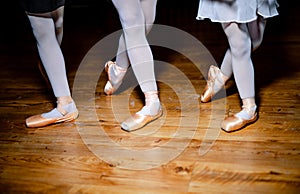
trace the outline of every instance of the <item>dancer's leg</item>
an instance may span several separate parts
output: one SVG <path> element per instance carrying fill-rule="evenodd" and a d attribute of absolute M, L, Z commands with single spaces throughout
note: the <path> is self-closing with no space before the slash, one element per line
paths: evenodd
<path fill-rule="evenodd" d="M 223 59 L 220 69 L 223 74 L 227 76 L 225 77 L 229 77 L 227 78 L 231 77 L 233 72 L 232 67 L 232 56 L 230 48 L 229 50 L 228 48 Z M 224 81 L 226 81 L 225 79 Z"/>
<path fill-rule="evenodd" d="M 256 96 L 255 95 L 254 86 L 254 71 L 252 62 L 251 57 L 251 40 L 248 29 L 246 24 L 228 23 L 227 24 L 223 24 L 223 28 L 228 39 L 230 47 L 232 59 L 232 66 L 235 79 L 240 95 L 242 99 Z"/>
<path fill-rule="evenodd" d="M 239 93 L 243 103 L 243 109 L 238 113 L 231 117 L 226 118 L 222 123 L 222 129 L 229 132 L 239 129 L 245 126 L 246 124 L 254 122 L 257 118 L 256 113 L 255 95 L 254 84 L 254 71 L 252 62 L 251 57 L 251 37 L 246 24 L 231 23 L 227 23 L 222 25 L 225 33 L 227 36 L 230 47 L 232 59 L 232 66 L 233 72 Z"/>
<path fill-rule="evenodd" d="M 247 25 L 249 33 L 251 38 L 252 44 L 252 49 L 253 51 L 257 49 L 261 44 L 263 39 L 264 32 L 266 25 L 266 19 L 260 16 L 258 16 L 257 20 L 250 22 Z"/>
<path fill-rule="evenodd" d="M 64 58 L 62 53 L 58 42 L 56 37 L 54 23 L 51 18 L 46 18 L 28 15 L 32 27 L 34 36 L 35 36 L 40 57 L 46 71 L 55 95 L 56 97 L 65 96 L 70 96 L 70 92 L 69 87 L 67 80 L 65 66 Z"/>
<path fill-rule="evenodd" d="M 116 58 L 116 62 L 108 62 L 106 65 L 106 70 L 109 76 L 109 79 L 105 86 L 104 91 L 105 93 L 109 95 L 113 93 L 118 89 L 121 84 L 127 70 L 130 64 L 130 62 L 126 48 L 125 40 L 124 38 L 124 34 L 122 34 L 119 40 L 119 45 L 117 54 Z M 141 4 L 141 8 L 144 15 L 145 22 L 145 31 L 146 35 L 149 33 L 153 25 L 153 23 L 155 19 L 156 8 L 156 4 L 157 0 L 144 0 L 139 4 Z"/>
<path fill-rule="evenodd" d="M 57 40 L 59 44 L 60 45 L 61 45 L 63 34 L 63 20 L 64 10 L 64 6 L 61 7 L 54 11 L 46 13 L 34 14 L 35 16 L 48 18 L 52 18 L 54 21 L 56 36 Z M 51 87 L 51 85 L 49 81 L 48 76 L 47 76 L 44 68 L 41 61 L 39 59 L 38 66 L 38 67 L 42 75 L 46 81 L 47 84 L 50 89 Z"/>
<path fill-rule="evenodd" d="M 54 21 L 55 27 L 55 31 L 57 40 L 60 46 L 62 41 L 63 35 L 63 23 L 64 11 L 64 7 L 61 7 L 56 10 L 52 12 L 51 11 L 51 15 Z"/>
<path fill-rule="evenodd" d="M 153 25 L 155 19 L 156 13 L 156 8 L 157 0 L 143 0 L 142 2 L 141 0 L 141 5 L 142 11 L 144 15 L 145 21 L 145 31 L 146 35 L 149 33 Z M 117 66 L 122 67 L 120 68 L 126 69 L 129 67 L 130 63 L 126 49 L 124 36 L 122 34 L 119 40 L 119 45 L 117 54 L 116 61 Z"/>
<path fill-rule="evenodd" d="M 266 20 L 260 16 L 258 16 L 257 20 L 250 22 L 247 25 L 250 36 L 251 37 L 252 51 L 256 50 L 260 45 L 263 39 L 263 36 L 266 24 Z M 231 51 L 232 50 L 228 49 L 225 55 L 221 65 L 221 69 L 222 73 L 228 77 L 231 77 L 233 71 L 232 68 L 232 60 Z M 225 25 L 227 24 L 222 24 Z"/>
<path fill-rule="evenodd" d="M 28 127 L 41 127 L 50 124 L 58 122 L 64 122 L 72 120 L 76 118 L 78 114 L 75 104 L 72 99 L 70 93 L 69 87 L 67 79 L 65 67 L 64 58 L 61 51 L 60 46 L 62 35 L 62 19 L 63 15 L 58 13 L 63 13 L 61 9 L 57 14 L 56 21 L 51 18 L 28 15 L 33 31 L 34 36 L 35 36 L 40 57 L 46 71 L 51 84 L 55 95 L 57 98 L 57 107 L 51 111 L 41 115 L 37 115 L 30 117 L 26 119 L 26 123 Z"/>
<path fill-rule="evenodd" d="M 140 0 L 130 0 L 126 1 L 126 3 L 122 0 L 113 0 L 113 2 L 118 11 L 120 19 L 123 29 L 123 33 L 127 52 L 129 60 L 138 81 L 141 89 L 145 95 L 145 99 L 146 103 L 142 110 L 137 113 L 136 114 L 133 119 L 131 118 L 122 123 L 122 128 L 129 131 L 137 129 L 143 126 L 149 122 L 155 119 L 161 115 L 161 107 L 157 91 L 157 87 L 154 72 L 154 64 L 152 52 L 146 38 L 146 20 L 142 4 Z M 142 0 L 145 2 L 153 0 Z M 153 6 L 157 4 L 155 3 Z M 152 10 L 156 9 L 154 8 Z"/>
<path fill-rule="evenodd" d="M 263 39 L 263 36 L 266 24 L 266 20 L 260 16 L 258 16 L 257 20 L 250 22 L 247 25 L 250 36 L 251 37 L 252 51 L 256 50 L 260 45 Z M 232 50 L 228 49 L 225 55 L 220 68 L 223 74 L 227 76 L 227 77 L 231 77 L 233 71 L 232 68 L 232 60 L 231 51 Z"/>
<path fill-rule="evenodd" d="M 112 0 L 117 9 L 118 10 L 123 29 L 126 46 L 127 52 L 133 69 L 141 88 L 143 92 L 152 91 L 156 91 L 157 89 L 154 74 L 154 69 L 153 58 L 151 50 L 149 46 L 146 38 L 145 23 L 145 18 L 142 9 L 141 5 L 140 0 L 129 0 L 125 3 L 121 0 Z"/>

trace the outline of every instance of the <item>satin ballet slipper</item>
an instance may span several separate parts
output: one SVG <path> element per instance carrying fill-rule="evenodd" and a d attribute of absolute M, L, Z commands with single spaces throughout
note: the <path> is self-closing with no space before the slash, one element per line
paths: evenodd
<path fill-rule="evenodd" d="M 110 95 L 111 95 L 119 88 L 122 83 L 123 78 L 127 70 L 127 69 L 122 68 L 117 66 L 116 63 L 117 62 L 109 61 L 105 64 L 105 70 L 107 74 L 108 78 L 108 80 L 104 88 L 104 90 L 105 94 Z M 117 72 L 116 73 L 118 74 L 115 76 L 119 78 L 113 81 L 112 82 L 112 78 L 110 74 L 111 70 L 114 66 L 115 67 Z"/>
<path fill-rule="evenodd" d="M 229 132 L 231 132 L 239 130 L 250 124 L 254 123 L 257 119 L 258 117 L 256 112 L 250 119 L 244 119 L 235 115 L 228 117 L 222 122 L 221 127 L 224 131 Z"/>
<path fill-rule="evenodd" d="M 43 127 L 53 124 L 65 122 L 69 122 L 75 120 L 78 116 L 78 111 L 74 103 L 75 102 L 71 102 L 74 104 L 75 110 L 71 112 L 68 112 L 61 108 L 56 108 L 51 111 L 57 111 L 57 114 L 60 114 L 61 116 L 53 118 L 46 118 L 42 116 L 42 114 L 32 116 L 26 119 L 26 126 L 30 128 Z"/>
<path fill-rule="evenodd" d="M 200 98 L 201 102 L 205 103 L 211 101 L 212 97 L 218 92 L 219 92 L 224 85 L 228 77 L 223 74 L 218 67 L 211 65 L 208 74 L 208 78 L 207 83 Z"/>
<path fill-rule="evenodd" d="M 124 130 L 129 132 L 137 130 L 145 126 L 151 122 L 157 119 L 162 116 L 163 112 L 161 108 L 158 113 L 155 115 L 145 115 L 136 113 L 131 117 L 127 119 L 121 124 L 121 128 Z"/>

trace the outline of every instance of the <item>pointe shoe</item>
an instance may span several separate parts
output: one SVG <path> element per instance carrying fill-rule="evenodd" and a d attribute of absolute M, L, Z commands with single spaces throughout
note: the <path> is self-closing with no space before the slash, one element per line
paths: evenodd
<path fill-rule="evenodd" d="M 221 127 L 223 130 L 227 132 L 231 132 L 239 130 L 248 125 L 254 123 L 257 119 L 258 117 L 256 112 L 250 119 L 244 119 L 235 115 L 228 117 L 222 122 Z"/>
<path fill-rule="evenodd" d="M 121 128 L 126 131 L 129 132 L 137 130 L 143 127 L 153 121 L 157 119 L 162 116 L 163 112 L 161 108 L 158 113 L 155 115 L 145 115 L 137 113 L 135 114 L 131 117 L 127 119 L 121 124 Z"/>
<path fill-rule="evenodd" d="M 208 78 L 207 83 L 200 98 L 201 102 L 205 103 L 211 101 L 212 97 L 218 92 L 219 92 L 224 85 L 228 77 L 223 74 L 218 67 L 211 65 L 208 74 Z"/>
<path fill-rule="evenodd" d="M 35 115 L 30 117 L 26 119 L 26 125 L 28 128 L 43 127 L 53 124 L 65 122 L 69 122 L 75 120 L 78 116 L 78 111 L 76 107 L 74 102 L 72 102 L 71 106 L 74 106 L 74 110 L 72 112 L 68 112 L 62 108 L 56 108 L 52 110 L 55 115 L 61 115 L 53 118 L 47 118 L 43 117 L 43 114 Z"/>
<path fill-rule="evenodd" d="M 105 64 L 105 70 L 107 74 L 108 78 L 108 80 L 104 88 L 104 92 L 108 95 L 112 95 L 120 86 L 122 82 L 124 76 L 127 70 L 127 69 L 122 68 L 117 66 L 116 63 L 117 62 L 109 61 Z M 111 69 L 111 68 L 115 68 L 115 71 L 117 79 L 113 81 L 112 80 L 112 76 L 110 75 Z"/>

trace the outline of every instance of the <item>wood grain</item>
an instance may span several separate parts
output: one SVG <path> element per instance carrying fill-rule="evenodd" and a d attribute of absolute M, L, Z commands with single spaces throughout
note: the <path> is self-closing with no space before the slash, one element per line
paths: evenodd
<path fill-rule="evenodd" d="M 153 47 L 154 59 L 168 62 L 181 71 L 189 80 L 195 92 L 189 90 L 179 77 L 177 87 L 182 92 L 175 92 L 171 85 L 158 81 L 160 95 L 164 110 L 164 117 L 138 131 L 129 134 L 121 130 L 119 124 L 123 119 L 143 107 L 143 99 L 138 88 L 125 88 L 115 96 L 105 96 L 103 92 L 106 76 L 102 73 L 92 95 L 82 94 L 77 103 L 81 116 L 74 122 L 58 124 L 42 128 L 25 128 L 25 117 L 52 110 L 55 100 L 51 90 L 41 76 L 37 67 L 37 52 L 28 23 L 19 10 L 15 10 L 17 17 L 7 24 L 6 39 L 1 39 L 0 50 L 0 187 L 0 193 L 173 193 L 300 193 L 300 44 L 299 5 L 289 7 L 281 1 L 281 15 L 268 23 L 264 41 L 261 47 L 253 54 L 256 76 L 257 99 L 259 107 L 259 119 L 255 124 L 234 133 L 226 133 L 220 130 L 220 121 L 228 114 L 232 114 L 240 110 L 240 101 L 233 79 L 229 81 L 226 93 L 227 99 L 220 97 L 212 103 L 201 104 L 198 99 L 205 84 L 205 78 L 189 59 L 182 55 L 168 49 Z M 66 61 L 70 87 L 73 87 L 76 74 L 81 61 L 90 48 L 102 38 L 119 28 L 118 18 L 110 5 L 103 5 L 101 16 L 108 19 L 102 22 L 96 18 L 100 15 L 95 7 L 70 6 L 66 8 L 66 16 L 64 40 L 62 46 Z M 175 4 L 171 5 L 166 1 L 158 5 L 157 23 L 175 26 L 191 34 L 204 44 L 219 64 L 228 45 L 219 25 L 205 21 L 194 21 L 196 1 L 190 1 L 184 5 Z M 188 45 L 185 49 L 192 55 L 196 56 L 201 53 Z M 167 79 L 170 74 L 167 69 L 159 75 Z M 82 19 L 77 16 L 79 9 L 83 14 Z M 180 153 L 172 158 L 172 153 Z M 22 25 L 12 25 L 17 22 Z"/>

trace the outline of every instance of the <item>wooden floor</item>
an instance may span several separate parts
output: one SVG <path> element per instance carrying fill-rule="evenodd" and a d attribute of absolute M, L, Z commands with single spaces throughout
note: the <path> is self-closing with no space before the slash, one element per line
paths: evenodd
<path fill-rule="evenodd" d="M 164 108 L 163 117 L 139 131 L 127 133 L 120 129 L 119 124 L 126 116 L 142 107 L 142 99 L 138 87 L 134 88 L 134 83 L 124 85 L 119 93 L 113 96 L 104 96 L 103 89 L 106 79 L 101 70 L 103 57 L 97 61 L 82 61 L 96 43 L 120 28 L 117 16 L 108 2 L 97 3 L 90 0 L 91 6 L 79 6 L 79 1 L 74 1 L 66 7 L 64 40 L 62 46 L 66 61 L 69 81 L 81 115 L 76 122 L 59 124 L 43 128 L 30 129 L 25 127 L 25 117 L 51 110 L 55 100 L 51 91 L 42 77 L 37 67 L 37 54 L 33 38 L 27 21 L 20 9 L 15 9 L 13 13 L 15 17 L 3 23 L 7 30 L 1 30 L 0 61 L 0 193 L 281 193 L 300 193 L 300 28 L 299 5 L 289 6 L 287 2 L 280 2 L 281 16 L 269 20 L 263 44 L 253 55 L 256 77 L 257 100 L 259 107 L 259 120 L 254 124 L 236 133 L 226 133 L 220 130 L 220 122 L 225 115 L 240 111 L 240 101 L 233 80 L 228 81 L 227 98 L 220 97 L 211 103 L 201 104 L 198 98 L 205 85 L 205 78 L 188 57 L 166 48 L 153 46 L 154 57 L 160 67 L 157 77 L 161 100 Z M 195 21 L 197 1 L 193 0 L 185 5 L 168 3 L 159 0 L 156 23 L 179 28 L 201 41 L 219 64 L 227 46 L 225 37 L 219 25 L 204 21 Z M 183 49 L 191 56 L 200 55 L 195 47 L 186 45 Z M 90 63 L 92 71 L 86 71 L 79 69 Z M 165 63 L 172 65 L 166 68 L 162 68 Z M 98 62 L 99 68 L 92 65 Z M 130 75 L 125 78 L 130 79 Z"/>

